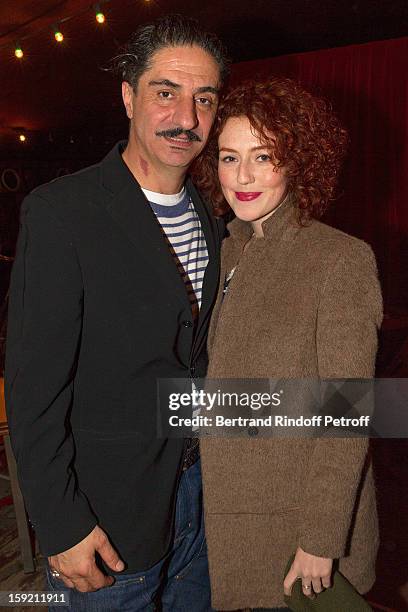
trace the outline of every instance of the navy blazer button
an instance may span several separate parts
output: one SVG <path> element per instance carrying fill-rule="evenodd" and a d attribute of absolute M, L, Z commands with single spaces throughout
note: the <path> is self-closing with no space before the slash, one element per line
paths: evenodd
<path fill-rule="evenodd" d="M 248 435 L 250 436 L 254 436 L 258 435 L 259 431 L 259 429 L 255 426 L 248 428 Z"/>
<path fill-rule="evenodd" d="M 182 325 L 186 328 L 191 328 L 193 324 L 192 325 L 192 321 L 188 320 L 186 320 L 182 322 Z"/>

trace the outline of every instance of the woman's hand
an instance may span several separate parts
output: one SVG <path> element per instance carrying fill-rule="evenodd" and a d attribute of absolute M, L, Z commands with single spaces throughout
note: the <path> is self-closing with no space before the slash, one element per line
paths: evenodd
<path fill-rule="evenodd" d="M 292 587 L 297 578 L 301 578 L 302 582 L 303 593 L 308 597 L 312 597 L 316 594 L 320 593 L 323 589 L 331 586 L 331 577 L 333 560 L 312 555 L 304 551 L 299 547 L 297 550 L 293 563 L 284 581 L 284 591 L 286 595 L 290 596 Z"/>

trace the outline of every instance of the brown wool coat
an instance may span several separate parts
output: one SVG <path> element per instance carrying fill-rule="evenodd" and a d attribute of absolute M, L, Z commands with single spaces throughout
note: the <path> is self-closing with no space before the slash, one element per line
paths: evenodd
<path fill-rule="evenodd" d="M 340 570 L 362 594 L 372 587 L 378 543 L 378 535 L 375 493 L 367 440 L 362 438 L 324 439 L 239 439 L 206 437 L 201 443 L 205 514 L 213 604 L 217 610 L 283 606 L 283 573 L 288 559 L 298 546 L 314 555 L 339 559 Z M 357 239 L 316 221 L 303 228 L 295 222 L 293 205 L 288 199 L 263 225 L 265 237 L 253 241 L 242 255 L 242 248 L 252 232 L 249 225 L 236 219 L 229 225 L 230 235 L 223 244 L 221 279 L 239 262 L 223 303 L 220 290 L 210 329 L 209 344 L 210 356 L 208 378 L 251 378 L 272 377 L 295 378 L 364 378 L 373 376 L 377 344 L 377 331 L 382 319 L 382 303 L 374 256 L 369 246 Z"/>

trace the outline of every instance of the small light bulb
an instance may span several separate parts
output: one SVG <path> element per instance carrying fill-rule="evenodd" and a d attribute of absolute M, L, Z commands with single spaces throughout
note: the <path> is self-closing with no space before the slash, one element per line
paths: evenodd
<path fill-rule="evenodd" d="M 105 21 L 105 15 L 100 11 L 99 10 L 96 14 L 96 20 L 99 24 L 103 24 Z"/>
<path fill-rule="evenodd" d="M 26 141 L 26 136 L 23 134 L 19 134 L 19 139 L 21 143 L 22 141 L 22 143 Z"/>
<path fill-rule="evenodd" d="M 55 40 L 58 42 L 62 42 L 64 39 L 64 37 L 61 31 L 57 30 L 55 33 Z"/>
<path fill-rule="evenodd" d="M 22 58 L 24 54 L 22 49 L 18 44 L 15 49 L 15 54 L 16 58 L 20 59 Z"/>

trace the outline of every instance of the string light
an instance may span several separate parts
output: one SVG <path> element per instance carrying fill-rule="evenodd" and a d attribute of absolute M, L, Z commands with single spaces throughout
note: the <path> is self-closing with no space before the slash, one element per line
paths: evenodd
<path fill-rule="evenodd" d="M 20 133 L 18 137 L 20 142 L 22 143 L 26 142 L 26 136 L 22 133 Z"/>
<path fill-rule="evenodd" d="M 56 41 L 60 43 L 64 40 L 64 38 L 63 34 L 60 30 L 58 26 L 55 26 L 54 31 L 54 36 Z"/>
<path fill-rule="evenodd" d="M 78 15 L 82 14 L 84 12 L 83 10 L 79 13 L 75 13 L 60 19 L 58 25 L 54 25 L 54 38 L 58 43 L 62 43 L 64 40 L 64 35 L 60 28 L 60 24 L 71 20 Z M 99 0 L 98 4 L 93 5 L 93 8 L 95 12 L 95 18 L 98 24 L 103 24 L 106 22 L 106 17 L 100 7 L 104 4 L 110 2 L 110 0 Z M 24 53 L 20 43 L 15 43 L 14 54 L 17 59 L 23 59 Z M 32 37 L 32 34 L 28 35 L 29 36 L 24 36 L 22 41 L 26 40 L 24 39 Z M 13 31 L 20 29 L 18 25 Z M 6 46 L 8 45 L 0 45 L 0 49 Z M 43 31 L 45 31 L 49 28 L 43 28 Z M 145 2 L 149 2 L 151 0 L 145 0 Z M 89 8 L 92 9 L 92 4 Z"/>
<path fill-rule="evenodd" d="M 22 58 L 24 54 L 20 44 L 16 44 L 15 50 L 14 54 L 15 53 L 16 58 L 20 59 Z"/>
<path fill-rule="evenodd" d="M 101 10 L 99 5 L 96 5 L 95 8 L 96 14 L 95 16 L 96 20 L 99 24 L 103 24 L 105 21 L 105 16 L 103 12 Z"/>

